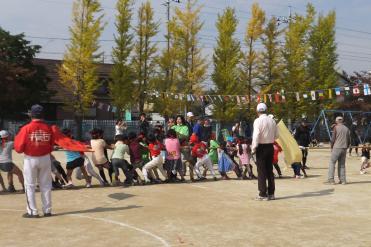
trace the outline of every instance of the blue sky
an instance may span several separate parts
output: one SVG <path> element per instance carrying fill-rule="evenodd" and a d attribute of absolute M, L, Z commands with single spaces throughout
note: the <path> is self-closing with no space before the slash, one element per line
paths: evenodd
<path fill-rule="evenodd" d="M 23 32 L 34 44 L 40 44 L 43 48 L 39 57 L 48 58 L 61 58 L 68 40 L 59 40 L 39 38 L 34 37 L 42 37 L 69 38 L 68 27 L 71 23 L 71 16 L 72 0 L 0 0 L 0 26 L 14 34 Z M 354 71 L 371 70 L 371 0 L 315 0 L 310 2 L 314 4 L 317 11 L 325 14 L 332 9 L 337 11 L 337 38 L 339 58 L 338 69 L 343 69 L 350 73 Z M 204 49 L 204 53 L 210 60 L 212 56 L 212 48 L 215 43 L 216 32 L 215 23 L 218 13 L 222 12 L 225 7 L 230 6 L 236 8 L 239 21 L 237 36 L 242 41 L 246 24 L 250 16 L 250 9 L 253 1 L 243 0 L 199 0 L 199 4 L 204 6 L 201 13 L 201 18 L 204 22 L 204 27 L 200 36 Z M 308 1 L 298 0 L 293 1 L 283 0 L 256 0 L 266 12 L 268 17 L 275 16 L 287 16 L 289 12 L 289 6 L 292 6 L 292 12 L 305 13 L 305 7 Z M 101 49 L 106 56 L 106 61 L 110 60 L 111 47 L 115 44 L 111 41 L 115 32 L 114 24 L 115 14 L 115 0 L 101 0 L 104 12 L 107 25 L 101 38 L 108 41 L 101 42 Z M 166 21 L 166 8 L 162 5 L 166 0 L 152 0 L 156 15 L 156 19 L 161 23 L 160 32 L 156 40 L 163 41 Z M 181 0 L 182 4 L 172 3 L 172 7 L 184 8 L 186 0 Z M 138 6 L 145 0 L 135 0 L 135 14 Z M 164 45 L 160 41 L 159 48 Z"/>

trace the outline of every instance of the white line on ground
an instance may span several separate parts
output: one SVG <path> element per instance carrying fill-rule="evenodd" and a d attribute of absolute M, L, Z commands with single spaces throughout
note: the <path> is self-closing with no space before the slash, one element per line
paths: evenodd
<path fill-rule="evenodd" d="M 117 221 L 112 220 L 103 218 L 99 218 L 88 216 L 80 215 L 76 214 L 78 215 L 70 215 L 68 216 L 74 217 L 85 218 L 100 221 L 107 223 L 118 225 L 120 226 L 129 228 L 143 233 L 156 239 L 162 243 L 164 245 L 162 246 L 170 247 L 171 245 L 162 238 L 150 232 L 140 228 L 124 223 Z"/>
<path fill-rule="evenodd" d="M 193 187 L 204 189 L 208 189 L 208 187 L 206 187 L 198 185 L 190 185 Z"/>
<path fill-rule="evenodd" d="M 74 217 L 83 218 L 100 221 L 107 223 L 113 224 L 132 229 L 138 231 L 156 239 L 160 242 L 161 242 L 163 246 L 168 247 L 172 246 L 165 240 L 159 236 L 156 235 L 150 232 L 145 230 L 131 225 L 126 223 L 121 222 L 103 218 L 100 218 L 82 215 L 77 214 L 75 215 L 68 215 L 66 216 Z M 25 210 L 9 209 L 0 209 L 0 211 L 9 211 L 18 212 L 22 212 Z"/>

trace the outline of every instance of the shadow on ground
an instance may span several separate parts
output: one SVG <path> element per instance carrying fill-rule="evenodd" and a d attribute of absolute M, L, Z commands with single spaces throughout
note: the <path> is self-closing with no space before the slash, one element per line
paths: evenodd
<path fill-rule="evenodd" d="M 135 195 L 123 193 L 112 193 L 114 194 L 109 194 L 108 197 L 114 199 L 119 200 L 117 201 L 125 200 L 125 199 L 133 197 Z"/>
<path fill-rule="evenodd" d="M 327 196 L 333 194 L 334 190 L 335 189 L 325 189 L 327 190 L 323 190 L 311 192 L 306 192 L 301 194 L 289 196 L 276 198 L 276 200 L 292 199 L 297 198 L 317 197 L 323 196 Z"/>
<path fill-rule="evenodd" d="M 132 205 L 128 205 L 130 206 L 120 207 L 98 207 L 90 209 L 84 210 L 72 211 L 68 212 L 60 213 L 55 214 L 55 216 L 71 215 L 78 214 L 93 213 L 112 212 L 126 210 L 138 208 L 140 208 L 143 206 Z"/>

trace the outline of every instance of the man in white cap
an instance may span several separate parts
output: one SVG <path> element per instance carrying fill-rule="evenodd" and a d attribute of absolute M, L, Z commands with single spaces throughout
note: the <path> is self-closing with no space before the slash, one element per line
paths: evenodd
<path fill-rule="evenodd" d="M 274 152 L 273 144 L 278 135 L 276 123 L 273 119 L 266 114 L 267 110 L 267 106 L 263 103 L 259 103 L 257 107 L 257 113 L 259 117 L 254 121 L 253 137 L 252 144 L 252 153 L 256 153 L 256 159 L 258 175 L 258 184 L 259 194 L 256 199 L 260 201 L 273 200 L 275 199 L 274 192 L 275 194 L 275 185 L 273 169 L 273 164 L 272 164 Z M 268 187 L 266 186 L 268 181 Z"/>
<path fill-rule="evenodd" d="M 186 115 L 186 124 L 188 128 L 189 132 L 189 136 L 191 136 L 193 132 L 194 125 L 193 120 L 194 120 L 194 116 L 193 112 L 188 112 Z"/>
<path fill-rule="evenodd" d="M 328 178 L 327 184 L 335 184 L 334 176 L 336 161 L 338 164 L 338 171 L 339 183 L 345 185 L 346 183 L 345 165 L 347 149 L 349 148 L 350 144 L 350 131 L 343 123 L 343 117 L 339 116 L 335 119 L 336 124 L 333 129 L 333 132 L 331 140 L 331 157 L 329 165 Z"/>

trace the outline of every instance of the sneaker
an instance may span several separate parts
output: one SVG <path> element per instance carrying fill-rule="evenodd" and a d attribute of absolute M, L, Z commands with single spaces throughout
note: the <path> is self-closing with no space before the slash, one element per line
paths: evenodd
<path fill-rule="evenodd" d="M 275 200 L 275 196 L 273 195 L 268 195 L 268 200 Z"/>
<path fill-rule="evenodd" d="M 329 181 L 324 182 L 324 184 L 329 185 L 335 185 L 336 184 L 335 181 L 331 180 L 327 180 Z"/>
<path fill-rule="evenodd" d="M 268 201 L 268 197 L 257 196 L 255 199 L 257 201 Z"/>
<path fill-rule="evenodd" d="M 86 186 L 86 188 L 91 188 L 92 187 L 91 183 L 87 183 Z"/>
<path fill-rule="evenodd" d="M 296 175 L 295 178 L 297 179 L 301 179 L 305 177 L 301 175 L 300 175 Z"/>
<path fill-rule="evenodd" d="M 8 193 L 9 192 L 13 193 L 16 192 L 16 190 L 14 186 L 15 185 L 9 185 L 8 189 Z"/>
<path fill-rule="evenodd" d="M 21 216 L 24 218 L 40 218 L 40 216 L 38 215 L 31 215 L 27 213 L 26 213 Z"/>
<path fill-rule="evenodd" d="M 344 185 L 348 184 L 345 182 L 347 181 L 339 181 L 339 184 Z"/>
<path fill-rule="evenodd" d="M 74 187 L 75 186 L 71 183 L 66 184 L 68 185 L 63 186 L 63 188 L 68 189 L 70 189 Z"/>
<path fill-rule="evenodd" d="M 54 215 L 51 213 L 44 213 L 44 217 L 52 217 Z"/>
<path fill-rule="evenodd" d="M 363 175 L 361 174 L 366 174 L 366 171 L 362 170 L 360 170 L 360 174 Z"/>

